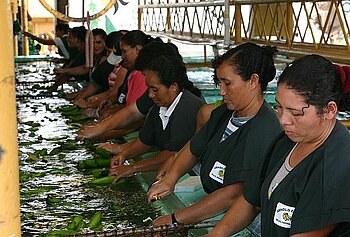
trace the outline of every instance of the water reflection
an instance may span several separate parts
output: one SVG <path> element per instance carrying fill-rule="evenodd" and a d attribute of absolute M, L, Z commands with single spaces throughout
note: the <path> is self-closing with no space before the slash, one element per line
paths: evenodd
<path fill-rule="evenodd" d="M 106 186 L 97 187 L 89 186 L 88 183 L 94 175 L 81 173 L 77 168 L 77 161 L 92 158 L 94 154 L 82 144 L 78 144 L 74 139 L 78 128 L 67 125 L 67 121 L 56 109 L 69 103 L 58 96 L 34 99 L 24 97 L 17 101 L 18 113 L 18 136 L 20 168 L 21 219 L 23 236 L 38 236 L 56 230 L 67 230 L 67 225 L 73 216 L 81 215 L 86 224 L 97 211 L 102 211 L 102 226 L 99 230 L 105 231 L 123 227 L 141 226 L 147 224 L 141 221 L 148 217 L 154 218 L 161 213 L 146 203 L 146 196 L 139 183 L 132 178 L 128 180 L 127 185 L 110 187 Z M 39 69 L 31 66 L 17 66 L 17 94 L 24 95 L 35 95 L 43 92 L 44 88 L 48 83 L 34 84 L 20 83 L 40 80 L 45 81 L 51 80 L 50 65 L 45 69 L 41 64 Z M 50 155 L 54 148 L 70 143 L 77 144 L 77 149 L 71 150 L 66 150 Z M 87 226 L 80 231 L 85 232 L 91 231 Z"/>

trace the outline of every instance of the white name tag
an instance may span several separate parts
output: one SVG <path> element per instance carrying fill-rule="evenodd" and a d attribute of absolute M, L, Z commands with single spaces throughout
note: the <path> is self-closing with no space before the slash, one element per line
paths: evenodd
<path fill-rule="evenodd" d="M 288 228 L 288 230 L 291 226 L 292 216 L 295 209 L 295 207 L 292 207 L 279 202 L 275 210 L 274 219 L 274 223 L 279 226 L 284 228 Z"/>
<path fill-rule="evenodd" d="M 209 175 L 209 177 L 222 184 L 223 184 L 225 170 L 226 166 L 217 161 L 216 161 Z"/>
<path fill-rule="evenodd" d="M 119 104 L 120 103 L 123 103 L 126 96 L 125 94 L 121 93 L 118 99 Z"/>

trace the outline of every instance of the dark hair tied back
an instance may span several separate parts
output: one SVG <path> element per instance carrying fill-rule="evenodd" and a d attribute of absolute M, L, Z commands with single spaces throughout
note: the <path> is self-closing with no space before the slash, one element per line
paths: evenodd
<path fill-rule="evenodd" d="M 262 46 L 262 49 L 265 50 L 265 51 L 270 57 L 274 57 L 275 53 L 279 52 L 278 51 L 276 46 Z"/>
<path fill-rule="evenodd" d="M 184 63 L 178 60 L 178 58 L 165 56 L 161 56 L 152 60 L 147 67 L 146 70 L 155 71 L 160 81 L 160 83 L 169 88 L 172 84 L 177 83 L 180 90 L 187 89 L 196 96 L 201 97 L 201 93 L 199 89 L 195 87 L 192 82 L 188 79 L 186 67 Z"/>
<path fill-rule="evenodd" d="M 70 29 L 68 24 L 64 23 L 61 23 L 56 25 L 56 30 L 59 30 L 64 32 L 64 34 L 67 34 Z"/>
<path fill-rule="evenodd" d="M 152 60 L 160 56 L 176 57 L 180 60 L 178 61 L 182 61 L 182 58 L 178 51 L 177 47 L 174 45 L 170 43 L 165 43 L 161 41 L 155 40 L 150 43 L 144 46 L 139 53 L 138 57 L 136 59 L 134 67 L 136 70 L 143 71 Z"/>
<path fill-rule="evenodd" d="M 71 31 L 72 36 L 82 42 L 85 42 L 86 31 L 87 31 L 85 27 L 84 26 L 81 26 L 77 27 L 73 27 Z"/>
<path fill-rule="evenodd" d="M 257 74 L 259 78 L 260 87 L 262 92 L 266 90 L 268 83 L 274 79 L 276 73 L 276 69 L 274 63 L 273 57 L 275 52 L 277 52 L 277 48 L 273 46 L 264 46 L 262 47 L 256 44 L 252 43 L 245 43 L 229 50 L 221 56 L 215 59 L 212 63 L 215 72 L 218 67 L 225 61 L 229 62 L 230 65 L 232 65 L 232 69 L 241 77 L 244 82 L 250 80 L 253 74 Z M 214 81 L 217 82 L 219 79 L 214 77 Z"/>
<path fill-rule="evenodd" d="M 308 55 L 297 59 L 290 64 L 282 73 L 278 81 L 278 85 L 285 84 L 290 89 L 305 97 L 306 102 L 310 105 L 315 105 L 318 109 L 319 113 L 323 113 L 323 109 L 328 105 L 328 102 L 333 101 L 338 104 L 342 94 L 343 88 L 339 72 L 333 63 L 324 57 L 317 55 Z"/>
<path fill-rule="evenodd" d="M 93 37 L 94 36 L 99 36 L 103 39 L 106 39 L 107 34 L 106 33 L 103 29 L 99 28 L 96 28 L 92 30 Z"/>
<path fill-rule="evenodd" d="M 121 39 L 121 41 L 125 43 L 131 47 L 136 47 L 134 46 L 139 45 L 143 46 L 153 41 L 153 38 L 149 35 L 148 35 L 143 32 L 139 30 L 134 30 L 126 33 Z"/>

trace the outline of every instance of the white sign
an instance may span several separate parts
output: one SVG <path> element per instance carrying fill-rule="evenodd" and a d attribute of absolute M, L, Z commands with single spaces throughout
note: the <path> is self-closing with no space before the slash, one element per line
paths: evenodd
<path fill-rule="evenodd" d="M 225 170 L 226 166 L 218 161 L 216 161 L 209 175 L 209 177 L 222 184 L 223 184 Z"/>
<path fill-rule="evenodd" d="M 274 217 L 274 223 L 279 226 L 285 228 L 290 228 L 291 226 L 292 216 L 295 209 L 295 207 L 292 207 L 279 202 L 276 207 Z"/>

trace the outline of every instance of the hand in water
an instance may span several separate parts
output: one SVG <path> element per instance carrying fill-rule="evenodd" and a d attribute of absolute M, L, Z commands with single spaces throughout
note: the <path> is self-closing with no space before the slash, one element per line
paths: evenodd
<path fill-rule="evenodd" d="M 68 70 L 65 68 L 55 68 L 54 71 L 56 74 L 63 74 L 67 72 Z"/>
<path fill-rule="evenodd" d="M 99 147 L 108 151 L 115 155 L 121 152 L 122 150 L 119 144 L 113 144 L 109 142 L 105 142 L 107 143 L 103 143 L 98 146 Z"/>
<path fill-rule="evenodd" d="M 164 178 L 158 182 L 157 182 L 152 185 L 147 193 L 147 197 L 148 203 L 153 202 L 156 196 L 157 201 L 158 200 L 159 200 L 166 196 L 170 195 L 174 190 L 175 184 L 172 184 Z"/>
<path fill-rule="evenodd" d="M 175 153 L 174 156 L 170 157 L 167 161 L 163 162 L 159 168 L 158 169 L 156 174 L 156 178 L 157 180 L 161 180 L 166 174 L 169 170 L 173 162 L 176 157 L 177 153 Z"/>
<path fill-rule="evenodd" d="M 133 175 L 134 173 L 133 166 L 131 165 L 119 165 L 112 168 L 110 169 L 109 174 L 109 175 L 113 175 L 115 176 L 115 180 L 114 178 L 113 183 L 115 183 L 121 178 L 125 177 L 129 177 Z"/>
<path fill-rule="evenodd" d="M 111 159 L 110 164 L 110 169 L 112 169 L 120 165 L 123 165 L 125 161 L 125 157 L 121 154 L 119 154 L 115 156 Z"/>
<path fill-rule="evenodd" d="M 76 138 L 76 140 L 83 140 L 85 138 L 91 139 L 92 138 L 99 136 L 101 133 L 100 129 L 98 125 L 93 125 L 95 126 L 84 126 L 84 129 L 80 132 Z"/>
<path fill-rule="evenodd" d="M 172 222 L 171 215 L 163 215 L 165 216 L 161 216 L 152 221 L 152 226 L 157 227 L 164 225 L 168 225 L 173 223 Z"/>
<path fill-rule="evenodd" d="M 66 94 L 65 98 L 68 100 L 74 100 L 78 95 L 78 93 L 76 92 L 71 92 L 73 93 Z"/>
<path fill-rule="evenodd" d="M 89 103 L 84 99 L 80 99 L 73 101 L 73 105 L 74 104 L 80 107 L 81 108 L 87 108 L 89 107 Z"/>
<path fill-rule="evenodd" d="M 104 100 L 102 101 L 101 101 L 98 107 L 100 109 L 106 108 L 110 108 L 112 106 L 112 102 L 108 100 Z"/>

